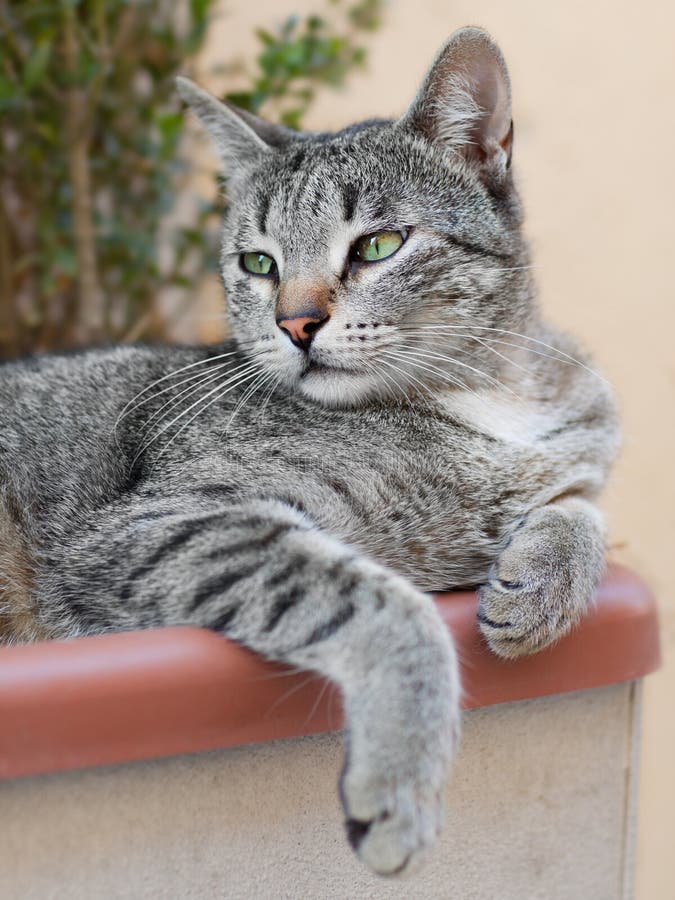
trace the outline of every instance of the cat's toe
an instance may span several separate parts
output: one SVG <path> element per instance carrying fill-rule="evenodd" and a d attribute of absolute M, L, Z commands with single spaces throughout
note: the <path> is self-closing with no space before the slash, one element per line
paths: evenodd
<path fill-rule="evenodd" d="M 479 589 L 478 625 L 493 653 L 505 658 L 514 658 L 539 651 L 565 634 L 573 623 L 572 617 L 562 613 L 568 606 L 553 601 L 546 584 L 537 587 L 525 586 L 519 582 L 493 578 Z"/>
<path fill-rule="evenodd" d="M 347 778 L 342 787 L 343 802 L 347 813 L 346 828 L 349 842 L 361 860 L 377 873 L 386 876 L 396 876 L 416 868 L 424 851 L 434 843 L 440 831 L 443 811 L 441 790 L 432 795 L 428 791 L 428 786 L 403 785 L 391 783 L 389 791 L 378 788 L 374 794 L 368 785 L 359 786 Z"/>

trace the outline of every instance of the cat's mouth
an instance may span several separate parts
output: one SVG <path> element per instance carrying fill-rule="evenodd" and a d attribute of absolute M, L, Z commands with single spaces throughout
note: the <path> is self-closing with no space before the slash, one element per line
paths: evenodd
<path fill-rule="evenodd" d="M 362 373 L 355 369 L 339 366 L 329 364 L 309 359 L 303 371 L 300 376 L 301 380 L 312 374 L 322 375 L 324 374 L 343 375 L 357 375 Z"/>
<path fill-rule="evenodd" d="M 306 359 L 298 378 L 297 389 L 305 397 L 328 407 L 351 407 L 360 404 L 373 394 L 374 386 L 372 376 L 364 370 L 335 363 L 322 361 L 315 359 Z"/>

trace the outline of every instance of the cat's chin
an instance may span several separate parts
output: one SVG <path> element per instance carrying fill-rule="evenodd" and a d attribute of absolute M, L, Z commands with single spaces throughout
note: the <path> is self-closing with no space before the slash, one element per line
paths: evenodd
<path fill-rule="evenodd" d="M 359 406 L 374 398 L 378 393 L 377 386 L 371 375 L 342 369 L 321 366 L 306 371 L 298 380 L 296 388 L 301 395 L 306 398 L 325 406 L 334 407 L 350 407 Z"/>

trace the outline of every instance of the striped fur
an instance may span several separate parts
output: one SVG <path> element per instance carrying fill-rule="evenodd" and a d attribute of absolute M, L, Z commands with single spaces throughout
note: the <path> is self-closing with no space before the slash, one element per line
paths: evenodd
<path fill-rule="evenodd" d="M 594 505 L 617 447 L 617 425 L 611 393 L 569 338 L 544 325 L 536 308 L 520 207 L 511 174 L 510 89 L 501 53 L 484 33 L 466 28 L 445 46 L 408 113 L 396 122 L 368 122 L 331 135 L 295 135 L 225 106 L 185 81 L 180 88 L 214 134 L 230 175 L 222 264 L 234 341 L 217 348 L 125 347 L 7 363 L 0 371 L 0 616 L 6 640 L 60 637 L 172 624 L 195 624 L 216 630 L 270 658 L 319 672 L 337 682 L 344 694 L 349 736 L 341 789 L 349 839 L 363 860 L 379 873 L 396 874 L 435 839 L 442 816 L 441 795 L 458 732 L 459 685 L 453 645 L 426 591 L 480 585 L 479 623 L 493 651 L 508 657 L 538 650 L 569 630 L 582 614 L 603 570 L 604 525 Z M 320 295 L 329 313 L 305 351 L 274 323 L 280 289 L 298 306 Z M 385 229 L 405 231 L 406 240 L 394 256 L 370 266 L 350 262 L 349 247 L 358 236 Z M 254 277 L 242 270 L 239 254 L 256 251 L 275 257 L 278 277 Z"/>

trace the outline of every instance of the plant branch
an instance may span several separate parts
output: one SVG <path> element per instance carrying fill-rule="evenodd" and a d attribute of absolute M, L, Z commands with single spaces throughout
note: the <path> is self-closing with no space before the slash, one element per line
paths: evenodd
<path fill-rule="evenodd" d="M 11 241 L 9 223 L 3 199 L 0 193 L 0 348 L 5 347 L 9 349 L 16 346 L 18 338 L 18 333 L 16 309 L 13 296 L 11 270 Z"/>
<path fill-rule="evenodd" d="M 88 126 L 88 108 L 85 92 L 74 82 L 78 48 L 74 24 L 74 10 L 66 6 L 64 26 L 64 53 L 67 70 L 72 78 L 66 92 L 66 131 L 68 142 L 68 162 L 72 193 L 72 205 L 73 227 L 77 262 L 78 310 L 76 324 L 76 340 L 83 342 L 95 342 L 104 338 L 106 321 L 104 295 L 99 281 L 94 223 L 89 153 L 91 132 Z"/>

